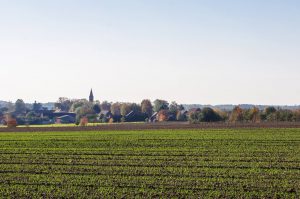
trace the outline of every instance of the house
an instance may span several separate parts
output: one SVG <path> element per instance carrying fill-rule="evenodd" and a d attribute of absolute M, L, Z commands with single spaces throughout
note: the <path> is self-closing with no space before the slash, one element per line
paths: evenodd
<path fill-rule="evenodd" d="M 70 112 L 58 111 L 56 111 L 52 113 L 52 116 L 56 118 L 59 117 L 67 115 L 72 117 L 75 118 L 76 118 L 76 113 Z"/>
<path fill-rule="evenodd" d="M 169 114 L 168 110 L 160 110 L 157 115 L 157 119 L 160 123 L 161 122 L 169 121 L 170 114 Z"/>
<path fill-rule="evenodd" d="M 0 125 L 4 125 L 5 124 L 5 120 L 4 116 L 0 115 Z"/>
<path fill-rule="evenodd" d="M 125 121 L 128 122 L 132 122 L 145 121 L 147 117 L 148 116 L 144 113 L 139 112 L 135 111 L 131 111 L 126 115 L 125 116 Z"/>
<path fill-rule="evenodd" d="M 52 113 L 50 118 L 52 119 L 53 118 L 56 123 L 75 123 L 76 119 L 76 113 L 68 112 L 60 111 L 56 111 Z"/>
<path fill-rule="evenodd" d="M 161 110 L 158 112 L 152 113 L 154 114 L 150 117 L 149 122 L 162 122 L 172 120 L 176 120 L 176 116 L 174 116 L 171 114 L 169 114 L 167 110 Z"/>
<path fill-rule="evenodd" d="M 64 124 L 75 123 L 75 117 L 73 117 L 69 115 L 64 115 L 56 118 L 56 123 L 60 124 Z"/>
<path fill-rule="evenodd" d="M 113 118 L 113 113 L 112 115 L 111 111 L 107 110 L 105 110 L 101 111 L 98 115 L 98 119 L 103 122 L 106 122 L 112 118 Z"/>
<path fill-rule="evenodd" d="M 154 112 L 150 118 L 149 117 L 149 122 L 156 122 L 159 120 L 157 118 L 158 112 Z"/>
<path fill-rule="evenodd" d="M 178 115 L 175 113 L 167 113 L 167 121 L 176 121 L 176 116 Z"/>
<path fill-rule="evenodd" d="M 182 111 L 179 111 L 181 115 L 185 115 L 188 114 L 188 111 L 184 110 L 180 110 Z"/>
<path fill-rule="evenodd" d="M 54 112 L 53 110 L 41 109 L 43 110 L 34 111 L 34 112 L 37 117 L 41 117 L 42 118 L 46 117 L 50 119 L 53 119 L 54 117 Z"/>
<path fill-rule="evenodd" d="M 5 117 L 4 122 L 4 124 L 8 126 L 6 127 L 15 127 L 19 124 L 18 123 L 13 113 L 6 113 L 4 119 Z"/>

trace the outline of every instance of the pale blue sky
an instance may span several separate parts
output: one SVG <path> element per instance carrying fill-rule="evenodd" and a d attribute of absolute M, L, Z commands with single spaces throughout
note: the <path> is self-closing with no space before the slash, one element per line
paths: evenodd
<path fill-rule="evenodd" d="M 86 98 L 92 86 L 96 99 L 114 101 L 133 101 L 138 102 L 145 98 L 155 99 L 160 98 L 181 103 L 222 104 L 230 103 L 237 104 L 243 103 L 264 104 L 300 104 L 300 0 L 253 0 L 249 1 L 231 0 L 110 0 L 103 1 L 98 0 L 0 0 L 0 47 L 1 91 L 0 100 L 14 100 L 21 98 L 28 102 L 39 101 L 44 102 L 55 101 L 61 96 L 73 98 Z"/>

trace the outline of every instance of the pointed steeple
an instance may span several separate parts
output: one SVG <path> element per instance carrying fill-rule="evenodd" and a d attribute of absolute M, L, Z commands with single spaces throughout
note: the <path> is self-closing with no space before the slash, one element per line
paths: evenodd
<path fill-rule="evenodd" d="M 94 102 L 94 97 L 92 89 L 91 89 L 89 97 L 89 101 L 92 102 Z"/>

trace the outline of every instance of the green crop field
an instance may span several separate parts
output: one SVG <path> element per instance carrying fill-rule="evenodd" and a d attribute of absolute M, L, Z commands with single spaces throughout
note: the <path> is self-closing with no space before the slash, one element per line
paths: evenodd
<path fill-rule="evenodd" d="M 81 132 L 47 132 L 25 133 L 0 133 L 0 198 L 127 198 L 268 198 L 300 198 L 300 129 L 235 129 L 211 130 L 159 130 L 125 131 Z"/>

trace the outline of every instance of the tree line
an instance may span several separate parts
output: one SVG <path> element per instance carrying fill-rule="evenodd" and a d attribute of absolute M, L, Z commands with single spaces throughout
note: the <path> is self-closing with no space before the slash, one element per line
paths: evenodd
<path fill-rule="evenodd" d="M 291 110 L 278 108 L 271 106 L 261 110 L 256 107 L 248 109 L 243 109 L 238 106 L 234 107 L 233 110 L 229 111 L 211 108 L 209 107 L 186 110 L 184 106 L 175 102 L 170 103 L 165 100 L 157 99 L 152 102 L 148 99 L 144 99 L 141 103 L 97 101 L 91 102 L 85 99 L 71 99 L 62 97 L 54 104 L 54 108 L 57 112 L 74 113 L 75 117 L 76 117 L 74 122 L 79 125 L 84 117 L 89 122 L 136 122 L 140 121 L 147 122 L 185 121 L 192 123 L 209 122 L 273 122 L 286 121 L 293 122 L 300 121 L 300 110 Z M 18 99 L 15 103 L 7 107 L 0 107 L 0 120 L 7 113 L 11 113 L 17 120 L 19 124 L 41 124 L 46 122 L 55 123 L 55 117 L 51 111 L 43 107 L 42 104 L 36 102 L 30 106 L 20 99 Z"/>
<path fill-rule="evenodd" d="M 272 106 L 268 107 L 263 110 L 259 110 L 256 106 L 250 109 L 243 109 L 236 105 L 232 111 L 228 111 L 216 110 L 208 107 L 201 110 L 196 110 L 190 113 L 189 121 L 192 123 L 207 122 L 250 122 L 254 123 L 263 122 L 300 122 L 300 110 L 290 110 L 286 109 L 276 108 Z"/>

